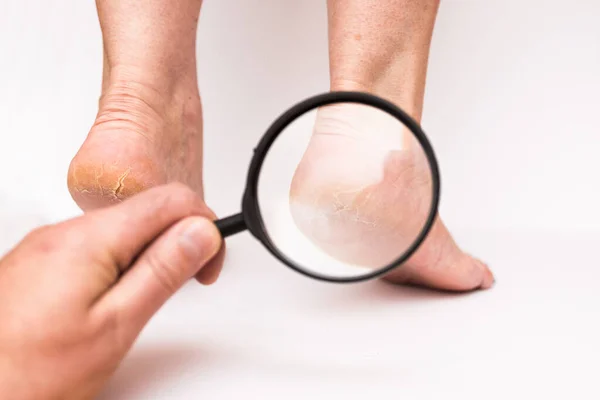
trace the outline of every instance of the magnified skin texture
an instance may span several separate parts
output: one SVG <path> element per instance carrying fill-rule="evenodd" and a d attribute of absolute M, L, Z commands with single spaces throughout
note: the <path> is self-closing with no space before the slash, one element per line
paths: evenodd
<path fill-rule="evenodd" d="M 96 0 L 103 40 L 104 59 L 102 89 L 97 116 L 83 144 L 71 162 L 68 173 L 68 187 L 72 197 L 82 210 L 87 211 L 117 203 L 151 187 L 177 181 L 188 186 L 203 196 L 202 163 L 202 107 L 197 82 L 195 44 L 201 0 Z M 364 90 L 393 101 L 419 121 L 421 115 L 429 46 L 438 5 L 437 0 L 328 0 L 331 90 Z M 485 266 L 460 251 L 439 219 L 428 239 L 409 264 L 387 278 L 395 282 L 420 284 L 444 289 L 463 290 L 491 286 L 493 278 Z M 406 170 L 406 155 L 390 154 L 385 163 L 388 173 L 385 185 L 362 190 L 358 196 L 343 195 L 339 204 L 347 210 L 359 208 L 378 223 L 374 226 L 381 230 L 379 243 L 410 236 L 409 221 L 403 220 L 402 229 L 381 223 L 385 218 L 373 204 L 389 204 L 394 198 L 386 185 L 410 184 L 412 178 L 398 171 Z M 355 150 L 341 138 L 329 139 L 326 146 L 316 135 L 309 151 L 311 155 L 327 150 L 326 156 L 343 164 Z M 216 281 L 220 267 L 204 268 L 201 281 L 208 283 Z M 300 194 L 300 190 L 312 190 L 308 182 L 301 182 L 300 174 L 297 178 L 298 200 L 312 205 L 314 201 Z M 388 136 L 383 129 L 374 133 L 367 130 L 354 129 L 374 139 L 379 135 Z M 355 182 L 351 182 L 334 190 L 356 190 Z M 341 226 L 346 234 L 351 235 L 353 225 L 346 221 Z M 304 165 L 303 179 L 316 182 Z M 322 190 L 320 203 L 327 204 L 328 190 Z M 323 177 L 334 172 L 323 164 Z M 339 123 L 346 123 L 348 116 L 339 115 Z M 411 199 L 418 209 L 423 199 Z M 306 163 L 318 162 L 307 154 Z M 326 135 L 326 129 L 317 129 L 320 135 Z M 381 166 L 382 160 L 373 158 Z"/>
<path fill-rule="evenodd" d="M 405 131 L 393 130 L 396 140 L 380 129 L 391 128 L 377 123 L 380 111 L 370 108 L 366 114 L 353 103 L 323 108 L 318 114 L 314 132 L 292 182 L 290 193 L 290 209 L 296 225 L 303 233 L 323 250 L 340 261 L 375 268 L 386 266 L 403 254 L 414 241 L 422 229 L 428 216 L 432 198 L 432 179 L 427 161 L 418 143 Z M 395 282 L 423 284 L 450 290 L 466 290 L 487 285 L 492 278 L 484 264 L 460 251 L 438 217 L 429 236 L 409 262 L 386 277 Z M 358 130 L 352 124 L 358 113 L 363 119 Z M 363 131 L 369 126 L 368 135 Z M 369 123 L 369 112 L 373 118 Z"/>
<path fill-rule="evenodd" d="M 431 182 L 425 159 L 420 154 L 420 148 L 396 130 L 377 121 L 377 115 L 362 115 L 353 104 L 320 109 L 311 140 L 293 179 L 290 194 L 291 212 L 299 228 L 325 251 L 340 260 L 378 267 L 387 264 L 404 251 L 423 225 L 431 199 Z M 421 119 L 428 57 L 433 27 L 439 2 L 431 0 L 328 0 L 331 90 L 355 90 L 373 93 L 396 103 L 418 121 Z M 384 277 L 392 282 L 427 286 L 444 290 L 463 291 L 491 287 L 494 281 L 492 273 L 484 263 L 462 252 L 438 216 L 430 233 L 417 252 L 403 265 Z"/>
<path fill-rule="evenodd" d="M 431 207 L 432 195 L 432 177 L 422 151 L 410 151 L 401 123 L 391 117 L 393 125 L 385 124 L 381 117 L 388 115 L 374 108 L 355 104 L 332 105 L 320 110 L 315 131 L 292 182 L 290 193 L 291 212 L 296 225 L 314 242 L 331 256 L 347 263 L 374 268 L 380 268 L 394 261 L 409 248 L 423 228 Z M 353 121 L 361 126 L 356 130 Z M 420 150 L 415 140 L 414 148 Z M 370 134 L 364 135 L 366 129 Z"/>

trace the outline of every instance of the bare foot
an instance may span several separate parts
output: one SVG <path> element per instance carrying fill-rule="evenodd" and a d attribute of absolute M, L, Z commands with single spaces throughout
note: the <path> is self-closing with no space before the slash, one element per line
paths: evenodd
<path fill-rule="evenodd" d="M 184 184 L 203 198 L 202 161 L 202 110 L 197 79 L 196 46 L 197 25 L 202 2 L 198 0 L 187 0 L 172 2 L 164 0 L 139 2 L 127 0 L 98 0 L 96 3 L 103 41 L 103 69 L 102 90 L 96 119 L 86 139 L 71 162 L 68 173 L 68 188 L 74 200 L 84 212 L 116 203 L 154 186 L 177 182 Z M 212 283 L 218 278 L 225 250 L 224 246 L 220 253 L 197 277 L 201 283 Z M 206 214 L 216 217 L 207 207 Z"/>
<path fill-rule="evenodd" d="M 398 131 L 390 132 L 390 126 L 357 110 L 358 105 L 344 104 L 324 108 L 319 111 L 312 138 L 293 179 L 290 195 L 291 212 L 298 227 L 326 252 L 340 260 L 378 267 L 388 264 L 399 256 L 398 252 L 407 248 L 421 229 L 429 211 L 431 196 L 431 181 L 428 167 L 420 149 Z M 463 252 L 454 241 L 439 216 L 426 240 L 407 262 L 390 273 L 385 279 L 397 283 L 419 285 L 445 290 L 460 291 L 491 287 L 495 279 L 485 264 Z M 371 108 L 370 112 L 382 113 Z M 365 124 L 365 118 L 372 118 Z"/>
<path fill-rule="evenodd" d="M 202 109 L 197 87 L 189 82 L 173 83 L 167 91 L 164 84 L 154 85 L 152 81 L 140 79 L 141 74 L 123 70 L 106 72 L 97 117 L 84 143 L 70 164 L 68 175 L 68 188 L 73 198 L 80 208 L 85 211 L 113 204 L 153 186 L 173 182 L 184 183 L 202 196 L 203 192 L 202 177 Z"/>
<path fill-rule="evenodd" d="M 121 201 L 151 187 L 174 182 L 183 183 L 203 198 L 202 161 L 202 108 L 196 84 L 187 82 L 165 86 L 165 82 L 155 86 L 148 80 L 139 79 L 143 73 L 118 71 L 118 73 L 106 73 L 97 118 L 84 143 L 72 161 L 68 173 L 68 187 L 72 197 L 81 209 L 85 211 L 104 207 Z M 221 272 L 225 249 L 224 245 L 219 254 L 196 278 L 203 284 L 213 284 Z M 215 214 L 207 208 L 206 212 L 216 220 Z"/>

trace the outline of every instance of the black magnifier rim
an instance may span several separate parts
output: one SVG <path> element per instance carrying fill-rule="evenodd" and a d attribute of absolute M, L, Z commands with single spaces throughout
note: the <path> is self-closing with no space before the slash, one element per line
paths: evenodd
<path fill-rule="evenodd" d="M 348 91 L 334 91 L 313 96 L 293 106 L 280 116 L 268 129 L 254 150 L 254 154 L 250 164 L 242 207 L 242 212 L 247 226 L 252 235 L 256 237 L 271 254 L 293 270 L 308 277 L 321 281 L 336 283 L 352 283 L 364 281 L 379 277 L 400 266 L 418 249 L 430 231 L 437 215 L 440 196 L 440 175 L 437 161 L 433 148 L 419 124 L 401 109 L 392 103 L 377 96 L 362 92 Z M 314 272 L 296 263 L 279 250 L 272 242 L 264 224 L 258 199 L 258 187 L 260 174 L 264 161 L 269 150 L 277 138 L 285 128 L 299 117 L 316 108 L 335 103 L 358 103 L 374 107 L 386 112 L 402 122 L 415 136 L 423 149 L 428 161 L 432 176 L 432 199 L 428 219 L 414 242 L 402 255 L 383 268 L 375 270 L 371 273 L 353 277 L 336 277 Z"/>

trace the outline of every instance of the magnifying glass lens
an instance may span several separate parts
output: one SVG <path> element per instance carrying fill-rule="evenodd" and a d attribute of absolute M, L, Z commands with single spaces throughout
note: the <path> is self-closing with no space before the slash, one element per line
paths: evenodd
<path fill-rule="evenodd" d="M 257 199 L 264 230 L 271 245 L 299 269 L 310 273 L 335 279 L 357 278 L 389 267 L 414 248 L 430 217 L 434 198 L 432 172 L 425 153 L 419 142 L 399 119 L 376 107 L 355 103 L 334 103 L 305 113 L 286 126 L 269 149 L 265 157 L 258 180 Z"/>

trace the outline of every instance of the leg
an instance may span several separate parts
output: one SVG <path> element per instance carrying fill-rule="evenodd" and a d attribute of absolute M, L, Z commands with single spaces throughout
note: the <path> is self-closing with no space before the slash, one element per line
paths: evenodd
<path fill-rule="evenodd" d="M 439 0 L 349 0 L 328 0 L 329 26 L 330 76 L 332 90 L 358 90 L 371 92 L 395 102 L 418 121 L 421 117 L 430 44 L 438 6 Z"/>
<path fill-rule="evenodd" d="M 96 0 L 104 44 L 104 62 L 102 91 L 96 120 L 81 148 L 72 161 L 68 173 L 68 187 L 73 198 L 84 211 L 117 202 L 149 187 L 175 181 L 183 182 L 202 196 L 202 110 L 197 84 L 195 53 L 196 33 L 201 0 L 183 0 L 174 2 L 167 0 L 149 0 L 142 2 L 131 0 Z"/>
<path fill-rule="evenodd" d="M 417 120 L 421 118 L 429 50 L 439 0 L 328 0 L 331 90 L 355 90 L 373 93 L 396 103 Z M 322 202 L 328 198 L 349 215 L 360 215 L 363 220 L 371 218 L 374 227 L 377 221 L 393 221 L 397 238 L 405 237 L 413 214 L 403 215 L 395 204 L 414 204 L 414 210 L 419 209 L 419 197 L 427 191 L 427 172 L 420 166 L 415 164 L 423 161 L 394 150 L 399 156 L 392 162 L 387 162 L 383 181 L 372 185 L 364 178 L 363 187 L 344 199 L 332 191 L 332 185 L 327 185 L 328 179 L 339 187 L 339 180 L 352 176 L 356 185 L 356 175 L 366 176 L 367 157 L 382 157 L 380 165 L 384 163 L 383 154 L 368 150 L 373 142 L 381 143 L 399 141 L 384 129 L 376 130 L 377 121 L 361 124 L 353 119 L 356 114 L 350 104 L 321 110 L 315 125 L 313 136 L 292 183 L 291 198 L 292 215 L 297 214 L 296 222 L 315 242 L 332 247 L 336 243 L 326 243 L 310 229 L 310 219 L 306 218 L 307 207 L 323 206 Z M 491 287 L 494 278 L 486 265 L 461 251 L 438 216 L 430 235 L 406 264 L 385 278 L 393 282 L 413 284 L 458 291 Z M 373 243 L 361 239 L 364 235 L 359 224 L 350 220 L 340 221 L 344 214 L 338 213 L 330 219 L 330 228 L 347 240 L 353 231 L 356 236 L 352 250 L 362 258 L 386 253 L 385 246 L 393 248 L 394 244 L 380 241 Z M 380 237 L 395 239 L 389 232 L 391 226 L 386 226 Z M 360 163 L 361 169 L 349 174 Z M 398 199 L 407 194 L 414 198 Z M 408 191 L 398 189 L 412 185 Z M 414 187 L 414 182 L 421 182 L 419 187 Z M 384 215 L 387 209 L 392 211 L 389 215 Z M 330 247 L 330 253 L 335 253 L 335 249 Z M 347 203 L 340 207 L 340 200 Z M 371 129 L 364 133 L 366 125 Z"/>

